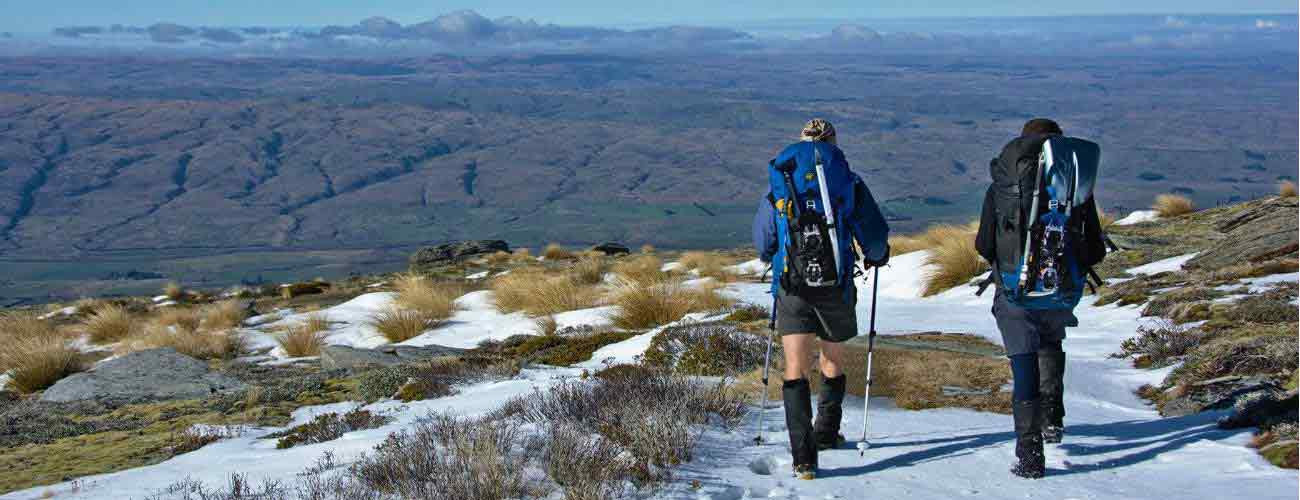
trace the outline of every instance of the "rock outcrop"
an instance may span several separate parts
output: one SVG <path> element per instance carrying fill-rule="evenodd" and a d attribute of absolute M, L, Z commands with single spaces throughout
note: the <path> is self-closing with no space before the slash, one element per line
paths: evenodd
<path fill-rule="evenodd" d="M 475 257 L 499 252 L 510 252 L 509 244 L 502 240 L 470 240 L 447 243 L 434 246 L 421 248 L 409 258 L 409 266 L 411 271 L 416 272 L 426 271 L 435 267 L 456 263 Z"/>
<path fill-rule="evenodd" d="M 41 395 L 41 401 L 64 402 L 91 400 L 140 401 L 201 398 L 218 393 L 244 390 L 245 384 L 224 374 L 211 371 L 206 363 L 179 353 L 171 348 L 159 348 L 130 353 L 104 362 L 87 371 L 69 376 L 57 382 Z"/>
<path fill-rule="evenodd" d="M 604 242 L 591 248 L 592 251 L 598 251 L 603 253 L 608 256 L 623 255 L 630 254 L 630 249 L 625 245 L 614 242 Z"/>
<path fill-rule="evenodd" d="M 1187 263 L 1186 267 L 1194 269 L 1220 269 L 1237 264 L 1261 262 L 1288 255 L 1294 255 L 1298 247 L 1297 227 L 1299 219 L 1297 213 L 1297 199 L 1292 197 L 1278 197 L 1218 222 L 1215 228 L 1226 236 L 1211 248 L 1201 253 Z"/>
<path fill-rule="evenodd" d="M 368 349 L 337 345 L 322 346 L 320 356 L 322 368 L 327 370 L 342 369 L 352 369 L 368 366 L 387 366 L 447 356 L 458 356 L 466 351 L 462 349 L 435 345 L 425 346 L 384 345 L 373 349 Z"/>

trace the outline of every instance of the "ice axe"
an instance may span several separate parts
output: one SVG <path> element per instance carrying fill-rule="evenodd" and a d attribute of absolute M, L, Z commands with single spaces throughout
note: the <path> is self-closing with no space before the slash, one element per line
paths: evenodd
<path fill-rule="evenodd" d="M 872 300 L 868 341 L 868 350 L 867 354 L 864 396 L 863 425 L 863 435 L 857 446 L 861 457 L 865 457 L 865 452 L 870 446 L 868 439 L 868 415 L 869 397 L 872 380 L 872 362 L 874 346 L 874 340 L 876 336 L 875 324 L 877 303 L 877 295 L 879 276 L 879 266 L 874 268 L 874 275 L 872 281 Z"/>

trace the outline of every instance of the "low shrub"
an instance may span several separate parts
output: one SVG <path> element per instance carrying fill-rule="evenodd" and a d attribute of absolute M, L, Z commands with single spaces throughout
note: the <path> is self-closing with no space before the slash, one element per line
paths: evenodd
<path fill-rule="evenodd" d="M 1175 307 L 1193 302 L 1213 300 L 1226 294 L 1212 288 L 1204 287 L 1186 287 L 1157 295 L 1149 301 L 1142 311 L 1142 316 L 1169 316 Z"/>
<path fill-rule="evenodd" d="M 725 319 L 729 321 L 739 322 L 743 323 L 762 320 L 766 321 L 770 319 L 770 309 L 765 306 L 749 303 L 745 303 L 735 306 Z"/>
<path fill-rule="evenodd" d="M 1139 327 L 1135 336 L 1122 341 L 1120 352 L 1111 354 L 1111 358 L 1133 358 L 1135 366 L 1146 367 L 1161 367 L 1168 366 L 1182 359 L 1184 355 L 1201 345 L 1206 336 L 1201 330 L 1188 328 L 1167 321 L 1151 325 L 1146 325 Z"/>
<path fill-rule="evenodd" d="M 234 431 L 226 428 L 207 426 L 192 426 L 179 433 L 173 434 L 172 443 L 167 449 L 170 456 L 175 456 L 195 451 L 209 444 L 234 435 Z"/>
<path fill-rule="evenodd" d="M 623 281 L 616 285 L 612 301 L 619 308 L 610 318 L 616 327 L 630 330 L 650 328 L 679 320 L 687 313 L 694 312 L 722 310 L 730 306 L 732 302 L 720 294 L 717 287 L 711 286 L 690 287 L 685 285 L 679 280 L 666 280 L 648 284 L 631 281 Z"/>
<path fill-rule="evenodd" d="M 1235 323 L 1251 322 L 1256 323 L 1295 323 L 1300 320 L 1300 310 L 1289 300 L 1266 295 L 1251 295 L 1221 308 L 1213 314 L 1216 318 Z"/>
<path fill-rule="evenodd" d="M 691 375 L 720 376 L 731 375 L 750 370 L 761 365 L 765 352 L 766 338 L 752 335 L 724 322 L 690 324 L 667 328 L 655 335 L 643 357 L 643 363 L 649 366 Z"/>
<path fill-rule="evenodd" d="M 276 340 L 279 345 L 289 357 L 297 357 L 318 356 L 325 340 L 325 333 L 329 328 L 329 324 L 324 315 L 314 314 L 307 317 L 303 322 L 287 326 L 284 331 L 276 335 Z"/>
<path fill-rule="evenodd" d="M 84 322 L 83 327 L 90 337 L 91 341 L 96 343 L 113 342 L 123 339 L 133 333 L 136 321 L 131 312 L 121 305 L 107 303 L 92 311 Z"/>
<path fill-rule="evenodd" d="M 1166 382 L 1201 381 L 1230 375 L 1234 375 L 1289 374 L 1296 370 L 1300 353 L 1293 323 L 1257 330 L 1255 335 L 1245 335 L 1227 338 L 1219 338 L 1202 344 L 1186 356 L 1184 363 L 1172 372 Z"/>
<path fill-rule="evenodd" d="M 636 332 L 612 331 L 608 331 L 572 337 L 561 337 L 565 340 L 558 346 L 548 349 L 536 358 L 538 362 L 553 366 L 569 366 L 573 364 L 589 360 L 594 352 L 607 345 L 626 340 L 636 335 Z"/>
<path fill-rule="evenodd" d="M 1171 218 L 1191 213 L 1195 211 L 1195 205 L 1190 199 L 1184 196 L 1171 194 L 1162 194 L 1157 196 L 1151 208 L 1157 212 L 1162 218 Z"/>
<path fill-rule="evenodd" d="M 634 467 L 624 456 L 620 447 L 598 435 L 592 435 L 573 425 L 561 423 L 550 425 L 542 438 L 545 447 L 541 458 L 547 474 L 563 491 L 565 500 L 601 500 L 624 497 L 629 493 L 626 481 L 633 476 Z"/>
<path fill-rule="evenodd" d="M 331 441 L 339 438 L 349 432 L 380 427 L 390 420 L 384 416 L 358 407 L 350 411 L 341 414 L 332 412 L 318 415 L 307 423 L 284 430 L 266 435 L 265 439 L 277 439 L 276 449 L 285 449 L 304 444 L 311 444 Z"/>
<path fill-rule="evenodd" d="M 505 421 L 478 419 L 465 419 L 444 415 L 432 415 L 416 423 L 411 429 L 395 433 L 349 468 L 349 474 L 355 481 L 372 490 L 398 498 L 486 500 L 541 497 L 546 495 L 546 485 L 528 473 L 531 464 L 536 463 L 539 451 L 537 447 L 516 445 L 524 438 L 518 423 Z"/>
<path fill-rule="evenodd" d="M 402 386 L 406 384 L 416 369 L 410 365 L 394 365 L 396 366 L 383 367 L 365 371 L 357 375 L 357 389 L 358 395 L 363 401 L 372 402 L 393 397 Z"/>

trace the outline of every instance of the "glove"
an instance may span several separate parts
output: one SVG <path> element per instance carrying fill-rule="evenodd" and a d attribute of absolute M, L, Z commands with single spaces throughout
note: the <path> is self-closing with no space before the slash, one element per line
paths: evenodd
<path fill-rule="evenodd" d="M 890 256 L 891 250 L 890 246 L 886 243 L 885 251 L 882 257 L 877 260 L 873 260 L 868 256 L 864 257 L 863 264 L 865 268 L 880 267 L 887 265 Z"/>

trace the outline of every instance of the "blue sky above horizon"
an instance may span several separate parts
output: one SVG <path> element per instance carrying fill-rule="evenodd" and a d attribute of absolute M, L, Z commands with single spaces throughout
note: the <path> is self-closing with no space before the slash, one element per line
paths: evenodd
<path fill-rule="evenodd" d="M 1128 14 L 1293 14 L 1298 10 L 1295 1 L 1273 0 L 1239 0 L 1231 3 L 1207 0 L 1158 0 L 1139 2 L 1120 0 L 1096 0 L 1066 4 L 1026 0 L 987 0 L 979 3 L 966 0 L 876 0 L 868 6 L 859 0 L 827 0 L 800 4 L 783 0 L 748 0 L 742 6 L 684 0 L 621 2 L 582 0 L 544 3 L 522 0 L 439 1 L 415 0 L 225 0 L 212 2 L 188 0 L 58 0 L 54 2 L 8 0 L 0 26 L 0 30 L 23 32 L 46 31 L 58 26 L 123 24 L 146 25 L 161 21 L 193 25 L 224 26 L 319 26 L 331 24 L 349 25 L 369 16 L 386 16 L 404 24 L 424 21 L 458 9 L 472 9 L 488 17 L 516 16 L 565 25 L 620 26 L 667 24 L 720 25 L 777 19 L 852 19 L 930 17 L 993 17 Z"/>

